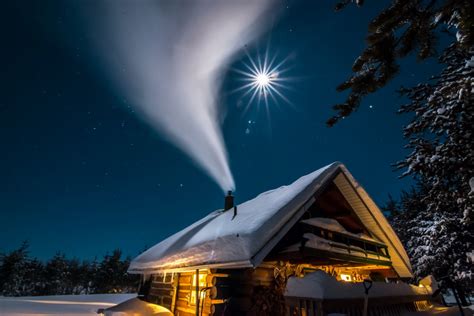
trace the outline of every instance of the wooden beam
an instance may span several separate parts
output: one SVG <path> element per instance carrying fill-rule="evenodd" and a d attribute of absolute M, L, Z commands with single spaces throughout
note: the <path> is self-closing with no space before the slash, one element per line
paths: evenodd
<path fill-rule="evenodd" d="M 196 275 L 195 273 L 196 283 L 195 291 L 196 293 L 196 316 L 200 316 L 199 313 L 200 296 L 199 289 L 199 269 L 196 269 Z"/>
<path fill-rule="evenodd" d="M 385 266 L 392 266 L 391 261 L 378 260 L 373 258 L 355 256 L 348 254 L 342 254 L 329 251 L 310 248 L 306 247 L 302 253 L 298 251 L 275 254 L 268 260 L 277 260 L 288 261 L 291 263 L 299 263 L 297 264 L 305 263 L 319 265 L 342 265 L 351 266 L 355 264 L 367 264 Z"/>

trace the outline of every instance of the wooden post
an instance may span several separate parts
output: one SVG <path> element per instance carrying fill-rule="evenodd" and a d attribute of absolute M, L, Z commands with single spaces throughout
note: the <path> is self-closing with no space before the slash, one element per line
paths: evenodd
<path fill-rule="evenodd" d="M 373 282 L 371 280 L 367 279 L 363 281 L 364 291 L 365 289 L 364 303 L 363 316 L 367 316 L 368 314 L 368 299 L 369 291 L 372 286 Z"/>
<path fill-rule="evenodd" d="M 174 313 L 172 314 L 176 314 L 177 305 L 177 301 L 179 298 L 180 283 L 179 281 L 180 277 L 180 273 L 177 273 L 176 277 L 174 279 L 174 293 L 172 301 L 171 310 Z"/>
<path fill-rule="evenodd" d="M 196 316 L 199 316 L 200 302 L 199 287 L 199 269 L 196 269 L 196 276 L 195 274 L 196 280 L 196 285 L 195 290 L 196 294 Z"/>
<path fill-rule="evenodd" d="M 463 316 L 465 315 L 464 312 L 460 299 L 458 295 L 457 289 L 456 289 L 454 284 L 452 284 L 452 288 L 451 288 L 457 304 L 460 312 L 460 315 Z"/>

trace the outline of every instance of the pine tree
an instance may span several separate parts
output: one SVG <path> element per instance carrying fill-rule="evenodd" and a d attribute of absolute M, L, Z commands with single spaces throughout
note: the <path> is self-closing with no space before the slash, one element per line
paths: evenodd
<path fill-rule="evenodd" d="M 426 198 L 429 187 L 419 185 L 411 190 L 402 192 L 400 201 L 389 200 L 383 209 L 390 213 L 389 218 L 392 225 L 407 250 L 412 262 L 416 281 L 427 275 L 432 274 L 439 280 L 442 285 L 448 280 L 452 280 L 460 288 L 467 290 L 472 287 L 472 264 L 467 254 L 472 248 L 471 241 L 465 239 L 470 232 L 459 228 L 459 218 L 451 216 L 447 213 L 430 211 Z"/>
<path fill-rule="evenodd" d="M 398 73 L 399 69 L 398 59 L 405 57 L 414 52 L 420 61 L 435 56 L 441 33 L 447 32 L 447 28 L 456 28 L 456 42 L 465 50 L 469 50 L 474 44 L 474 2 L 470 0 L 393 0 L 390 5 L 371 21 L 368 28 L 367 47 L 355 61 L 352 67 L 353 74 L 348 79 L 337 87 L 338 91 L 351 90 L 345 102 L 332 106 L 337 113 L 327 121 L 328 126 L 332 126 L 345 117 L 357 110 L 364 97 L 387 85 Z M 342 0 L 336 6 L 336 10 L 340 10 L 353 1 L 349 0 Z M 356 0 L 356 4 L 360 6 L 364 4 L 362 0 Z"/>
<path fill-rule="evenodd" d="M 94 262 L 82 261 L 81 263 L 79 259 L 70 259 L 69 262 L 69 274 L 70 288 L 68 289 L 68 293 L 75 294 L 89 294 L 91 291 L 91 286 L 95 272 Z"/>
<path fill-rule="evenodd" d="M 96 284 L 97 286 L 96 291 L 100 293 L 121 293 L 127 291 L 125 284 L 127 284 L 128 279 L 127 268 L 128 270 L 129 261 L 127 260 L 123 261 L 121 258 L 122 254 L 121 250 L 117 249 L 112 252 L 112 255 L 107 254 L 102 261 L 99 266 L 98 274 L 96 280 Z"/>
<path fill-rule="evenodd" d="M 50 260 L 49 260 L 45 267 L 45 291 L 46 295 L 61 295 L 72 294 L 67 291 L 71 288 L 70 279 L 70 272 L 69 263 L 64 254 L 59 252 Z"/>
<path fill-rule="evenodd" d="M 447 275 L 453 280 L 463 283 L 471 288 L 474 277 L 470 253 L 474 253 L 473 216 L 474 195 L 470 191 L 469 181 L 474 175 L 474 50 L 467 51 L 453 43 L 439 59 L 446 66 L 443 71 L 430 82 L 407 89 L 402 89 L 401 93 L 408 97 L 409 103 L 401 107 L 400 113 L 415 114 L 411 123 L 404 128 L 404 133 L 409 142 L 407 147 L 413 151 L 402 161 L 397 164 L 398 168 L 405 170 L 404 175 L 411 175 L 425 186 L 416 199 L 424 201 L 424 210 L 419 210 L 418 223 L 411 223 L 414 236 L 420 228 L 427 235 L 414 238 L 407 246 L 417 248 L 412 255 L 418 276 L 432 272 L 439 277 Z"/>
<path fill-rule="evenodd" d="M 22 289 L 23 287 L 22 295 L 32 296 L 45 295 L 44 264 L 36 258 L 32 258 L 28 259 L 25 265 L 24 276 L 22 283 Z"/>
<path fill-rule="evenodd" d="M 111 293 L 132 293 L 137 291 L 139 279 L 137 275 L 131 275 L 126 272 L 131 261 L 130 257 L 122 258 L 121 250 L 114 250 L 111 255 L 107 254 L 100 263 L 95 258 L 92 262 L 69 259 L 61 252 L 56 253 L 54 257 L 44 263 L 35 258 L 30 257 L 28 251 L 29 245 L 25 241 L 19 248 L 9 253 L 0 255 L 0 295 L 9 296 L 61 295 L 78 294 Z"/>
<path fill-rule="evenodd" d="M 99 263 L 96 257 L 94 260 L 90 262 L 87 266 L 87 270 L 85 277 L 86 284 L 86 288 L 85 290 L 87 294 L 91 294 L 100 293 L 98 290 L 97 285 L 99 283 L 97 280 L 99 273 Z"/>
<path fill-rule="evenodd" d="M 23 242 L 23 244 L 17 249 L 7 254 L 4 254 L 1 259 L 0 274 L 0 278 L 1 294 L 5 296 L 19 296 L 26 295 L 25 278 L 27 273 L 28 255 L 28 249 L 29 245 L 27 242 Z"/>
<path fill-rule="evenodd" d="M 419 60 L 438 55 L 436 50 L 441 49 L 439 60 L 443 67 L 442 72 L 429 81 L 410 88 L 402 88 L 400 92 L 410 101 L 401 107 L 399 113 L 410 115 L 413 119 L 404 129 L 404 135 L 408 142 L 407 146 L 412 152 L 395 166 L 400 170 L 405 170 L 403 176 L 412 176 L 419 185 L 414 189 L 403 193 L 400 202 L 390 200 L 386 207 L 393 211 L 392 224 L 405 244 L 411 258 L 416 278 L 432 274 L 439 279 L 446 277 L 467 288 L 473 288 L 474 274 L 472 260 L 473 248 L 473 215 L 474 195 L 469 184 L 474 175 L 474 2 L 470 0 L 395 0 L 370 23 L 367 47 L 354 63 L 352 76 L 338 87 L 338 91 L 351 90 L 345 102 L 333 107 L 338 113 L 326 122 L 331 126 L 357 109 L 363 98 L 383 87 L 396 76 L 399 69 L 398 59 L 415 52 Z M 447 34 L 443 40 L 449 44 L 443 47 L 438 40 L 442 32 Z M 350 3 L 350 0 L 339 2 L 338 10 Z M 454 29 L 456 36 L 448 37 Z"/>

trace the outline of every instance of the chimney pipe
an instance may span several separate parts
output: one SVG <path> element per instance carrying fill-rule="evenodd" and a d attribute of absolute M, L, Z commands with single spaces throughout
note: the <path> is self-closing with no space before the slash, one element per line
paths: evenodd
<path fill-rule="evenodd" d="M 228 191 L 228 193 L 225 197 L 225 202 L 224 209 L 225 211 L 230 209 L 234 207 L 234 196 L 232 195 L 232 191 Z"/>

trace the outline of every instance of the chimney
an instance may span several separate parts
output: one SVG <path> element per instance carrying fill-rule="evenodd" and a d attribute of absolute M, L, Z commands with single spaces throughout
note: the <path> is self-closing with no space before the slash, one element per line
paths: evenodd
<path fill-rule="evenodd" d="M 232 191 L 228 191 L 228 193 L 225 197 L 225 204 L 224 209 L 225 211 L 230 209 L 234 207 L 234 196 L 232 195 Z"/>

